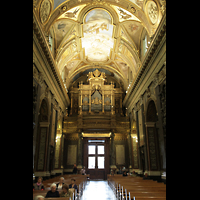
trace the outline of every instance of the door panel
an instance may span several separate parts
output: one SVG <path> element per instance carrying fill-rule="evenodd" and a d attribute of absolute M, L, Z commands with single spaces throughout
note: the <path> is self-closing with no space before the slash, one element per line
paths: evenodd
<path fill-rule="evenodd" d="M 101 156 L 98 156 L 97 164 L 97 168 L 100 169 L 105 169 L 105 157 L 103 156 L 99 157 Z"/>
<path fill-rule="evenodd" d="M 96 157 L 94 156 L 89 156 L 88 159 L 88 169 L 95 169 L 95 164 L 96 166 L 95 162 L 96 164 Z"/>

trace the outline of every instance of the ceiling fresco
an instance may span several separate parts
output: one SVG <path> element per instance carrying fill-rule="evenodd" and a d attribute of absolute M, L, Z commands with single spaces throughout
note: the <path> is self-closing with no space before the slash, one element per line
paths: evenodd
<path fill-rule="evenodd" d="M 82 47 L 85 48 L 85 54 L 86 58 L 90 61 L 106 61 L 109 59 L 110 53 L 110 49 L 113 48 L 114 40 L 112 37 L 113 35 L 113 26 L 111 23 L 111 17 L 105 10 L 99 9 L 94 9 L 87 14 L 85 18 L 85 22 L 83 26 L 83 30 Z"/>

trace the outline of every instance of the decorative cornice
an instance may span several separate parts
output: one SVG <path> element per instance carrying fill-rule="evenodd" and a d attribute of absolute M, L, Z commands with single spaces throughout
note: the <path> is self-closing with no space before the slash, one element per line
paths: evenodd
<path fill-rule="evenodd" d="M 60 89 L 64 96 L 66 100 L 68 105 L 70 104 L 70 100 L 64 86 L 59 73 L 56 67 L 56 65 L 52 54 L 48 44 L 46 40 L 45 35 L 41 27 L 36 15 L 35 11 L 33 9 L 33 34 L 35 34 L 42 49 L 52 71 L 57 83 L 58 83 Z"/>
<path fill-rule="evenodd" d="M 163 37 L 166 33 L 166 12 L 165 12 L 159 25 L 156 31 L 153 39 L 149 47 L 145 57 L 139 70 L 138 71 L 137 75 L 135 76 L 135 80 L 133 80 L 133 81 L 128 92 L 125 97 L 123 103 L 123 105 L 126 105 L 128 100 L 129 100 L 131 95 L 138 84 L 139 81 L 144 72 L 151 60 L 157 49 L 157 48 L 162 40 Z"/>

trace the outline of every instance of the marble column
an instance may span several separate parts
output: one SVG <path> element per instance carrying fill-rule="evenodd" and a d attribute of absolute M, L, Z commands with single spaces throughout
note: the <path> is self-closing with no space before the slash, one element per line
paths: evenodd
<path fill-rule="evenodd" d="M 73 96 L 74 96 L 72 92 L 71 94 L 71 104 L 70 115 L 72 115 L 73 103 Z"/>
<path fill-rule="evenodd" d="M 36 95 L 35 98 L 35 102 L 33 102 L 35 105 L 35 109 L 33 111 L 34 113 L 32 114 L 36 115 L 33 117 L 35 117 L 35 121 L 33 118 L 34 125 L 33 123 L 33 174 L 35 170 L 35 158 L 36 150 L 37 140 L 38 124 L 38 120 L 39 106 L 41 91 L 41 86 L 34 80 L 35 85 L 37 86 L 35 86 L 36 92 L 35 90 Z"/>
<path fill-rule="evenodd" d="M 136 132 L 138 140 L 138 152 L 139 150 L 138 157 L 138 165 L 139 171 L 138 169 L 138 174 L 143 174 L 143 172 L 141 164 L 142 164 L 141 161 L 142 160 L 140 150 L 140 141 L 139 128 L 139 124 L 138 115 L 137 104 L 136 106 L 135 104 L 134 109 L 136 120 Z"/>
<path fill-rule="evenodd" d="M 159 90 L 159 86 L 157 85 L 155 85 L 155 89 L 156 97 L 157 101 L 156 102 L 158 117 L 158 124 L 157 122 L 158 128 L 159 143 L 161 158 L 160 157 L 162 166 L 161 167 L 162 169 L 166 169 L 166 155 L 164 141 L 164 135 L 163 126 L 162 115 L 161 106 Z"/>
<path fill-rule="evenodd" d="M 128 141 L 129 155 L 129 170 L 133 169 L 132 168 L 132 152 L 131 139 L 131 132 L 129 132 L 128 135 Z"/>
<path fill-rule="evenodd" d="M 78 161 L 77 168 L 79 172 L 82 168 L 82 162 L 83 164 L 82 160 L 82 156 L 84 156 L 82 154 L 83 150 L 82 145 L 83 141 L 82 138 L 83 140 L 82 132 L 83 131 L 79 130 L 78 137 L 78 156 L 77 163 Z"/>
<path fill-rule="evenodd" d="M 128 134 L 127 139 L 129 151 L 129 170 L 131 170 L 133 165 L 132 158 L 133 153 L 132 144 L 131 131 L 132 133 L 132 126 L 133 126 L 131 122 L 130 124 L 131 128 L 130 126 L 130 132 Z M 129 114 L 129 121 L 132 122 L 133 120 L 133 115 L 131 111 Z"/>
<path fill-rule="evenodd" d="M 115 150 L 114 139 L 115 135 L 113 131 L 111 133 L 110 139 L 111 137 L 111 159 L 110 164 L 111 162 L 110 168 L 115 170 L 117 168 L 116 165 L 116 161 Z"/>
<path fill-rule="evenodd" d="M 91 89 L 89 92 L 89 113 L 91 113 Z"/>
<path fill-rule="evenodd" d="M 102 90 L 102 113 L 104 113 L 104 90 Z"/>

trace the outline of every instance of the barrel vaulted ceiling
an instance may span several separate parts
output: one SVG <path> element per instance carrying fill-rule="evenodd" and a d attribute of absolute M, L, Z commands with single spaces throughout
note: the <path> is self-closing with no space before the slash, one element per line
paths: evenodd
<path fill-rule="evenodd" d="M 36 0 L 35 3 L 36 10 L 40 19 L 44 31 L 48 36 L 49 32 L 54 41 L 54 59 L 60 74 L 65 73 L 65 80 L 63 80 L 64 84 L 68 90 L 75 77 L 86 70 L 97 68 L 106 70 L 112 73 L 119 83 L 120 82 L 125 92 L 130 84 L 130 80 L 133 81 L 142 63 L 140 54 L 141 38 L 142 33 L 146 31 L 149 38 L 152 38 L 157 28 L 162 17 L 162 12 L 163 0 L 87 0 Z M 45 9 L 45 4 L 50 9 L 46 8 L 46 14 L 42 19 L 41 8 Z"/>

